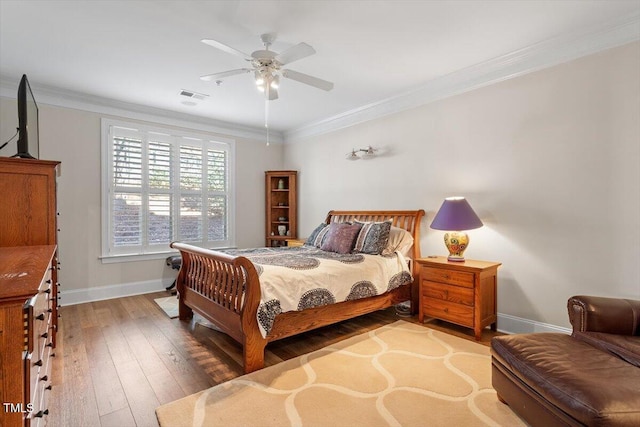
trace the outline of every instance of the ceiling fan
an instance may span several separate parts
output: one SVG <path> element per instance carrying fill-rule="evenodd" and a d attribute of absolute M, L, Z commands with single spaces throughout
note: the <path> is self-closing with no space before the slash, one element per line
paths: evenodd
<path fill-rule="evenodd" d="M 199 77 L 205 81 L 214 81 L 218 82 L 227 77 L 235 75 L 253 72 L 258 89 L 264 92 L 266 100 L 274 100 L 278 98 L 278 89 L 281 76 L 293 80 L 327 91 L 333 90 L 333 83 L 328 81 L 289 69 L 281 68 L 293 62 L 314 54 L 315 50 L 309 45 L 305 43 L 300 43 L 280 53 L 269 50 L 276 37 L 275 33 L 267 33 L 260 36 L 265 49 L 255 51 L 249 55 L 215 40 L 207 39 L 200 40 L 204 43 L 228 53 L 241 57 L 250 63 L 250 68 L 242 68 L 206 75 Z"/>

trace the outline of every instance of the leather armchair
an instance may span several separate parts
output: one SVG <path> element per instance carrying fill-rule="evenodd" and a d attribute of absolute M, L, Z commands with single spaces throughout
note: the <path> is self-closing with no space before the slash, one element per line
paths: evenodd
<path fill-rule="evenodd" d="M 640 426 L 640 301 L 634 300 L 580 295 L 572 297 L 567 302 L 569 318 L 573 328 L 571 336 L 558 333 L 537 333 L 499 336 L 492 339 L 492 384 L 500 399 L 532 426 Z"/>
<path fill-rule="evenodd" d="M 574 334 L 577 332 L 598 332 L 623 335 L 632 335 L 636 336 L 640 335 L 640 301 L 635 300 L 578 295 L 570 298 L 567 305 L 568 309 L 569 319 L 572 325 Z"/>

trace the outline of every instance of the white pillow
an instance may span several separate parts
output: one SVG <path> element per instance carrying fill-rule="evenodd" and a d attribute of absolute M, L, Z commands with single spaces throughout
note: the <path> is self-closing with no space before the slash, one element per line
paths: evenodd
<path fill-rule="evenodd" d="M 412 235 L 407 231 L 398 227 L 392 226 L 390 230 L 388 242 L 386 248 L 383 250 L 382 255 L 388 255 L 398 251 L 405 257 L 411 258 L 412 254 L 411 250 L 414 242 Z"/>

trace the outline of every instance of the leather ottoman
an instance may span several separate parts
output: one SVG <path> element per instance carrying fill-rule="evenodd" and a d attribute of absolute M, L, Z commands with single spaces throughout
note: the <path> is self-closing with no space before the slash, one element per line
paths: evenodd
<path fill-rule="evenodd" d="M 534 333 L 495 337 L 492 341 L 492 382 L 500 398 L 530 424 L 544 426 L 567 425 L 612 426 L 640 426 L 640 368 L 592 345 L 568 335 L 551 333 Z"/>

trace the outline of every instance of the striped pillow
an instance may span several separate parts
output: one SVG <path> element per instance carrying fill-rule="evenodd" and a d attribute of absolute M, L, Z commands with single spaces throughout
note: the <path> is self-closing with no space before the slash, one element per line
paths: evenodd
<path fill-rule="evenodd" d="M 321 223 L 309 236 L 305 243 L 306 246 L 313 246 L 319 248 L 321 247 L 323 239 L 328 231 L 328 225 L 325 223 Z"/>
<path fill-rule="evenodd" d="M 379 255 L 386 248 L 391 227 L 391 220 L 381 222 L 365 222 L 355 221 L 355 223 L 362 224 L 362 227 L 356 240 L 353 251 L 355 253 L 361 253 Z"/>

